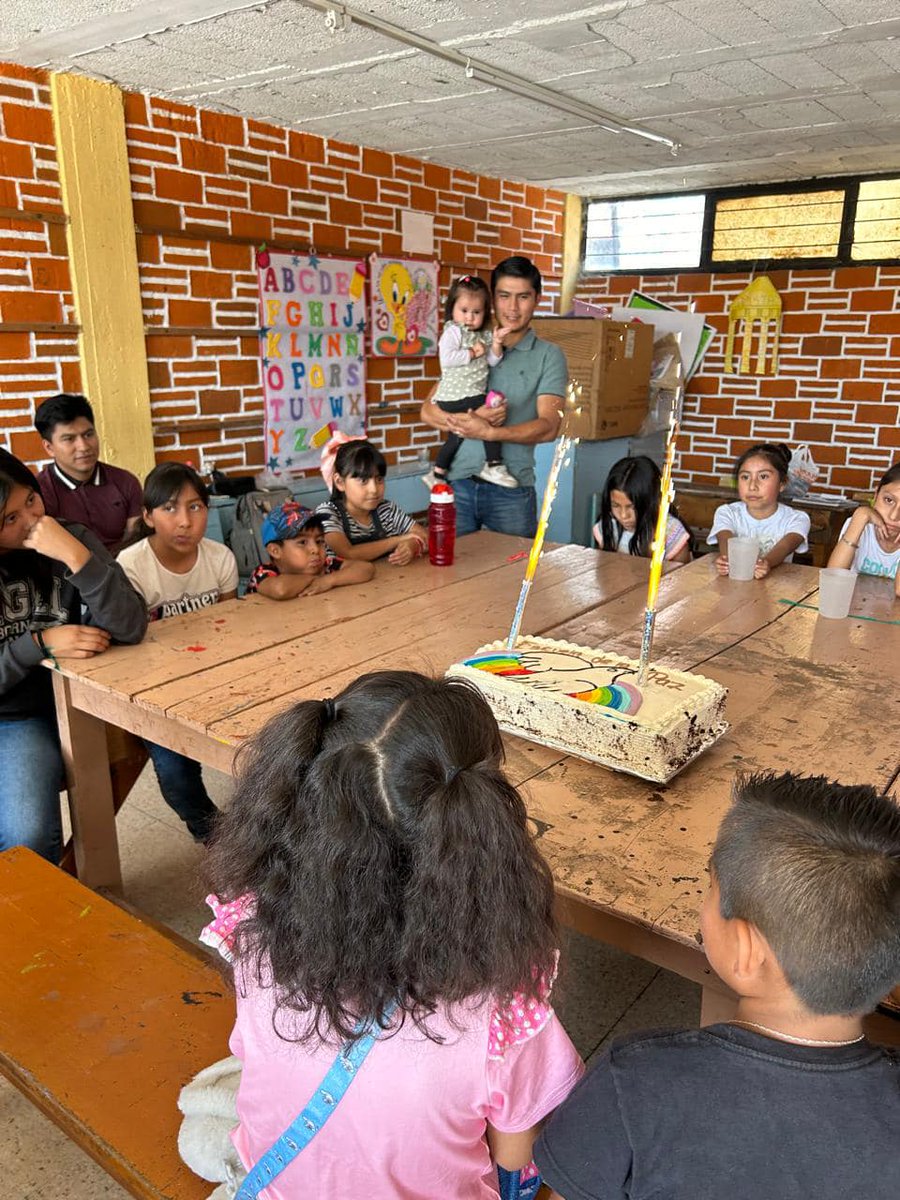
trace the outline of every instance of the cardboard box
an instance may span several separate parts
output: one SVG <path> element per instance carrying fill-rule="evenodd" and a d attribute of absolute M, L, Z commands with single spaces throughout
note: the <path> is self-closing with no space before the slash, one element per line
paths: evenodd
<path fill-rule="evenodd" d="M 536 335 L 560 346 L 566 355 L 570 380 L 582 386 L 580 412 L 568 414 L 566 433 L 587 440 L 603 440 L 636 434 L 648 412 L 654 333 L 652 325 L 635 322 L 626 323 L 592 318 L 563 318 L 541 317 L 531 321 Z"/>

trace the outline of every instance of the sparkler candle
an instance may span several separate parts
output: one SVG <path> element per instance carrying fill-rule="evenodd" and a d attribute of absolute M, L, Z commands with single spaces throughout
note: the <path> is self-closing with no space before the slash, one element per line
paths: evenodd
<path fill-rule="evenodd" d="M 520 630 L 524 609 L 542 551 L 553 503 L 557 492 L 559 475 L 568 453 L 577 440 L 563 434 L 556 445 L 544 493 L 536 532 L 529 555 L 525 574 L 507 642 L 507 648 L 510 653 L 514 652 L 515 646 Z M 580 398 L 581 387 L 570 382 L 567 395 L 567 410 L 575 409 Z"/>
<path fill-rule="evenodd" d="M 674 393 L 666 445 L 664 465 L 661 476 L 659 508 L 652 547 L 651 563 L 637 683 L 639 687 L 643 685 L 648 667 L 656 616 L 656 602 L 665 555 L 667 526 L 670 506 L 674 496 L 672 477 L 676 441 L 678 435 L 683 397 L 683 371 L 679 354 L 678 359 L 678 382 Z"/>

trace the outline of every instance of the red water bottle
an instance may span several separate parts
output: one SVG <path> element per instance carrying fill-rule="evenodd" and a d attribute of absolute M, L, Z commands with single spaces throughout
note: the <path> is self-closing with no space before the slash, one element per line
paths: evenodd
<path fill-rule="evenodd" d="M 428 514 L 429 558 L 432 565 L 443 566 L 453 565 L 456 528 L 456 515 L 454 495 L 452 488 L 448 483 L 436 483 L 431 492 Z"/>

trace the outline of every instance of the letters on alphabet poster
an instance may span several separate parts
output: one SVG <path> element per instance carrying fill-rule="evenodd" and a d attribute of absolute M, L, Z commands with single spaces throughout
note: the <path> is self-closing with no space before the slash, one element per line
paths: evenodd
<path fill-rule="evenodd" d="M 263 250 L 256 256 L 260 302 L 260 348 L 265 407 L 266 466 L 274 475 L 286 475 L 319 466 L 320 449 L 336 430 L 365 437 L 365 400 L 366 264 L 347 259 L 277 253 Z"/>

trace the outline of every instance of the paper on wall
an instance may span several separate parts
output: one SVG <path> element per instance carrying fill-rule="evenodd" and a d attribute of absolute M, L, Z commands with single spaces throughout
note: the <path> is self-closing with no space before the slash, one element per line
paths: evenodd
<path fill-rule="evenodd" d="M 404 253 L 430 256 L 434 255 L 434 215 L 411 210 L 401 210 L 401 220 L 402 249 Z"/>

